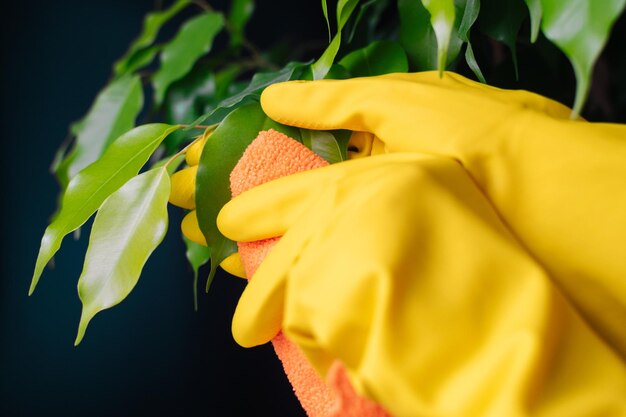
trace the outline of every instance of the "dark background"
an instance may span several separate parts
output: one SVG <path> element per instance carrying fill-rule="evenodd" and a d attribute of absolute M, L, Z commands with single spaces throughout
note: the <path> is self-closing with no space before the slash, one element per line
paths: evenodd
<path fill-rule="evenodd" d="M 248 350 L 235 345 L 230 332 L 231 317 L 245 281 L 225 275 L 216 276 L 210 294 L 199 293 L 200 312 L 194 313 L 191 288 L 192 274 L 186 262 L 178 228 L 181 211 L 172 209 L 168 236 L 151 258 L 132 294 L 119 305 L 94 318 L 80 347 L 73 346 L 81 309 L 76 289 L 89 230 L 85 230 L 79 242 L 67 236 L 52 268 L 47 268 L 33 297 L 26 296 L 41 237 L 55 208 L 58 187 L 47 169 L 71 122 L 83 116 L 110 75 L 112 63 L 123 54 L 139 32 L 144 14 L 153 9 L 154 1 L 15 1 L 11 9 L 2 10 L 1 89 L 2 249 L 0 284 L 0 416 L 194 416 L 303 415 L 270 345 Z M 326 31 L 318 2 L 311 2 L 310 26 L 324 36 Z M 261 18 L 255 17 L 251 23 L 260 40 L 271 36 Z M 282 11 L 288 15 L 304 11 L 298 2 L 284 2 Z M 201 269 L 202 280 L 209 271 Z M 282 28 L 289 28 L 290 22 L 283 22 Z M 308 23 L 295 23 L 304 28 Z"/>
<path fill-rule="evenodd" d="M 104 416 L 177 415 L 194 416 L 303 415 L 270 346 L 244 350 L 233 342 L 229 324 L 244 281 L 218 274 L 208 295 L 201 293 L 199 313 L 193 311 L 191 287 L 192 276 L 184 258 L 184 249 L 177 230 L 181 212 L 172 209 L 169 234 L 149 261 L 135 290 L 119 306 L 95 316 L 80 347 L 72 347 L 81 310 L 75 284 L 80 274 L 88 229 L 79 242 L 67 237 L 52 269 L 47 268 L 33 297 L 26 296 L 41 237 L 55 208 L 58 188 L 48 168 L 69 124 L 84 115 L 98 91 L 106 84 L 113 63 L 139 33 L 143 16 L 155 6 L 152 0 L 94 2 L 73 0 L 17 2 L 1 13 L 1 97 L 2 241 L 0 269 L 0 416 Z M 474 47 L 487 79 L 495 85 L 530 89 L 572 104 L 575 81 L 568 63 L 545 41 L 540 48 L 519 44 L 520 81 L 515 81 L 508 52 L 489 41 Z M 327 33 L 318 1 L 285 1 L 263 2 L 251 23 L 247 36 L 261 46 L 285 36 L 320 39 L 309 46 L 311 51 L 323 44 Z M 624 51 L 626 19 L 623 15 L 596 71 L 596 81 L 585 114 L 590 120 L 626 121 L 626 55 Z M 460 72 L 470 73 L 461 65 Z"/>

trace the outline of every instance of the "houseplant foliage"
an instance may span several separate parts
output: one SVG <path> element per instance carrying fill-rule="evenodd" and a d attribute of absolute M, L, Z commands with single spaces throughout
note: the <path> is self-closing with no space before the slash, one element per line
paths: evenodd
<path fill-rule="evenodd" d="M 184 155 L 191 145 L 210 136 L 200 158 L 195 194 L 196 205 L 204 213 L 198 220 L 208 247 L 185 239 L 187 257 L 194 272 L 194 293 L 200 266 L 210 262 L 207 291 L 218 265 L 236 250 L 236 244 L 220 234 L 214 222 L 218 212 L 230 198 L 228 175 L 244 150 L 260 131 L 272 128 L 298 140 L 332 164 L 346 159 L 350 132 L 322 132 L 297 129 L 275 123 L 264 114 L 258 101 L 264 88 L 276 82 L 301 79 L 346 78 L 435 69 L 459 71 L 489 84 L 489 75 L 499 79 L 498 71 L 519 74 L 518 47 L 541 49 L 551 62 L 567 57 L 576 83 L 572 117 L 577 117 L 587 99 L 594 65 L 610 36 L 612 27 L 625 8 L 626 0 L 439 0 L 340 0 L 335 3 L 321 0 L 319 26 L 327 25 L 327 39 L 307 53 L 285 53 L 279 42 L 261 50 L 246 35 L 246 26 L 260 6 L 252 0 L 233 0 L 221 10 L 202 0 L 176 0 L 146 15 L 139 35 L 112 68 L 111 80 L 98 94 L 86 115 L 70 127 L 72 141 L 61 146 L 51 167 L 60 184 L 60 205 L 44 233 L 30 288 L 31 295 L 44 270 L 68 234 L 77 231 L 95 214 L 78 289 L 83 308 L 76 344 L 82 339 L 92 316 L 121 302 L 133 289 L 149 256 L 163 240 L 168 226 L 167 204 L 170 191 L 170 176 L 183 165 Z M 486 51 L 507 51 L 511 66 L 497 69 Z M 170 37 L 164 29 L 174 24 L 177 29 Z"/>

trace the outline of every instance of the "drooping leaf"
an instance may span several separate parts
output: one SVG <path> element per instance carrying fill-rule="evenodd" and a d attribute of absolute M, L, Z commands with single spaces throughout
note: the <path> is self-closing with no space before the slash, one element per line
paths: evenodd
<path fill-rule="evenodd" d="M 531 26 L 531 42 L 534 43 L 536 42 L 539 32 L 540 28 L 542 15 L 542 11 L 541 0 L 525 0 L 527 6 L 529 11 Z"/>
<path fill-rule="evenodd" d="M 490 37 L 505 44 L 511 51 L 516 77 L 519 78 L 516 49 L 517 37 L 523 21 L 527 15 L 528 11 L 522 0 L 481 0 L 481 9 L 479 23 L 478 25 L 481 31 Z"/>
<path fill-rule="evenodd" d="M 298 78 L 302 71 L 309 63 L 305 63 L 291 62 L 283 68 L 274 72 L 258 73 L 253 76 L 248 86 L 238 93 L 220 102 L 212 111 L 201 116 L 192 123 L 188 128 L 192 128 L 199 124 L 206 123 L 212 124 L 221 120 L 231 111 L 244 104 L 248 103 L 250 99 L 258 101 L 261 93 L 265 88 L 272 84 Z"/>
<path fill-rule="evenodd" d="M 127 62 L 125 71 L 128 73 L 137 71 L 142 68 L 147 66 L 152 63 L 158 53 L 162 51 L 163 45 L 154 45 L 142 49 L 133 54 Z"/>
<path fill-rule="evenodd" d="M 57 167 L 60 176 L 63 171 L 69 180 L 81 170 L 98 159 L 110 144 L 122 134 L 134 127 L 135 120 L 143 105 L 143 93 L 139 77 L 128 75 L 115 80 L 99 93 L 87 115 L 73 130 L 77 135 L 73 149 Z"/>
<path fill-rule="evenodd" d="M 421 0 L 424 6 L 430 14 L 430 21 L 436 36 L 438 46 L 437 53 L 437 66 L 441 74 L 446 69 L 446 60 L 455 18 L 454 0 Z"/>
<path fill-rule="evenodd" d="M 589 85 L 594 65 L 608 38 L 611 28 L 626 6 L 626 0 L 607 0 L 603 1 L 583 0 L 541 0 L 543 15 L 541 27 L 543 32 L 548 39 L 558 46 L 570 61 L 573 67 L 577 82 L 576 96 L 572 115 L 573 119 L 580 113 L 589 91 Z"/>
<path fill-rule="evenodd" d="M 199 268 L 204 265 L 209 261 L 211 252 L 209 247 L 197 243 L 190 240 L 185 237 L 183 237 L 186 247 L 186 257 L 193 271 L 194 276 L 193 279 L 193 287 L 194 309 L 196 312 L 198 309 L 198 299 L 197 292 L 198 282 Z"/>
<path fill-rule="evenodd" d="M 137 61 L 137 54 L 146 54 L 142 50 L 150 46 L 154 41 L 161 27 L 179 12 L 186 6 L 191 3 L 191 0 L 178 0 L 165 10 L 148 13 L 144 19 L 142 32 L 138 38 L 131 44 L 128 51 L 114 65 L 114 73 L 118 76 L 134 70 L 133 66 L 130 62 Z"/>
<path fill-rule="evenodd" d="M 324 79 L 332 65 L 341 45 L 341 32 L 352 13 L 359 2 L 359 0 L 339 0 L 337 4 L 337 32 L 328 46 L 319 59 L 311 65 L 313 80 L 317 80 Z"/>
<path fill-rule="evenodd" d="M 486 83 L 486 81 L 481 71 L 475 58 L 470 40 L 470 30 L 479 15 L 480 5 L 480 0 L 466 0 L 458 30 L 458 36 L 462 41 L 467 43 L 465 57 L 467 64 L 481 82 Z"/>
<path fill-rule="evenodd" d="M 167 204 L 170 191 L 169 175 L 165 169 L 161 168 L 146 172 L 130 180 L 107 198 L 98 211 L 92 228 L 82 273 L 78 282 L 78 291 L 83 307 L 75 345 L 79 344 L 91 319 L 100 311 L 115 306 L 127 297 L 138 281 L 142 270 L 149 257 L 163 239 L 166 233 L 168 222 Z"/>
<path fill-rule="evenodd" d="M 131 178 L 136 175 L 165 137 L 180 127 L 163 124 L 150 124 L 138 127 L 125 134 L 112 144 L 100 159 L 76 175 L 70 182 L 64 194 L 60 210 L 52 222 L 46 229 L 43 236 L 29 292 L 32 294 L 46 265 L 58 250 L 64 237 L 81 226 L 100 206 L 106 198 L 118 189 Z"/>
<path fill-rule="evenodd" d="M 153 76 L 154 94 L 154 100 L 157 105 L 161 104 L 168 88 L 171 83 L 181 78 L 190 71 L 197 60 L 211 49 L 215 36 L 223 29 L 224 19 L 220 13 L 206 12 L 193 18 L 184 24 L 172 41 L 165 45 L 161 54 L 161 66 Z"/>
<path fill-rule="evenodd" d="M 327 26 L 329 43 L 331 42 L 331 36 L 332 38 L 331 32 L 330 19 L 329 21 L 328 11 L 327 0 L 321 0 L 322 9 L 323 13 Z"/>
<path fill-rule="evenodd" d="M 391 41 L 377 41 L 363 48 L 353 51 L 340 60 L 339 64 L 348 70 L 353 77 L 373 76 L 396 72 L 408 72 L 408 62 L 406 54 L 402 48 L 398 43 Z"/>
<path fill-rule="evenodd" d="M 216 219 L 219 211 L 231 198 L 229 175 L 248 145 L 257 137 L 259 132 L 263 130 L 273 129 L 280 131 L 296 140 L 301 140 L 299 129 L 282 125 L 273 121 L 266 116 L 258 103 L 251 103 L 235 109 L 225 118 L 211 135 L 211 139 L 207 141 L 202 153 L 196 177 L 196 188 L 195 197 L 197 210 L 204 214 L 198 218 L 200 228 L 208 243 L 211 248 L 211 270 L 207 284 L 207 290 L 218 265 L 231 254 L 237 251 L 236 243 L 224 237 L 217 228 Z"/>
<path fill-rule="evenodd" d="M 231 7 L 227 18 L 230 26 L 230 43 L 234 46 L 240 45 L 244 38 L 244 33 L 245 27 L 254 12 L 255 5 L 253 0 L 233 0 L 231 3 Z"/>

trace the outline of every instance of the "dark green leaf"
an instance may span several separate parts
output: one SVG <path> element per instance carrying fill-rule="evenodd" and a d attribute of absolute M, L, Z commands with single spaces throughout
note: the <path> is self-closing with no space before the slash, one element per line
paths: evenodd
<path fill-rule="evenodd" d="M 77 136 L 73 149 L 60 165 L 64 163 L 68 178 L 72 178 L 78 172 L 98 159 L 110 144 L 122 134 L 134 127 L 135 120 L 143 105 L 143 93 L 140 79 L 136 76 L 127 75 L 114 81 L 99 93 L 85 118 L 73 129 Z"/>
<path fill-rule="evenodd" d="M 138 281 L 142 270 L 150 255 L 162 241 L 166 233 L 168 222 L 167 204 L 170 191 L 169 175 L 165 169 L 156 169 L 144 173 L 130 180 L 107 198 L 98 211 L 92 228 L 82 273 L 78 282 L 78 291 L 83 307 L 75 345 L 79 344 L 91 319 L 100 311 L 115 306 L 127 297 Z"/>
<path fill-rule="evenodd" d="M 161 65 L 153 78 L 155 104 L 160 105 L 170 84 L 186 75 L 192 68 L 197 59 L 204 55 L 211 49 L 215 36 L 222 30 L 224 23 L 223 17 L 220 13 L 207 12 L 193 18 L 184 24 L 172 41 L 165 45 L 161 54 Z"/>
<path fill-rule="evenodd" d="M 467 43 L 467 46 L 465 56 L 465 60 L 470 68 L 481 82 L 486 83 L 485 79 L 479 67 L 474 55 L 470 40 L 470 30 L 479 15 L 480 5 L 480 0 L 467 0 L 462 11 L 462 16 L 458 30 L 458 38 Z"/>
<path fill-rule="evenodd" d="M 131 45 L 123 57 L 114 64 L 114 72 L 118 76 L 133 70 L 132 62 L 137 60 L 136 54 L 141 54 L 143 49 L 151 45 L 154 41 L 161 27 L 187 5 L 192 2 L 189 0 L 177 0 L 167 10 L 154 12 L 147 14 L 144 20 L 143 29 L 140 35 Z"/>
<path fill-rule="evenodd" d="M 528 11 L 522 0 L 481 0 L 481 12 L 479 22 L 479 27 L 482 32 L 494 39 L 503 43 L 509 48 L 511 52 L 516 75 L 518 77 L 518 70 L 516 48 L 517 35 L 520 29 L 522 23 L 526 17 Z"/>
<path fill-rule="evenodd" d="M 294 62 L 291 62 L 279 71 L 266 73 L 259 73 L 255 74 L 247 87 L 240 92 L 220 102 L 214 110 L 196 119 L 188 128 L 192 128 L 197 125 L 205 122 L 211 124 L 218 122 L 224 118 L 230 111 L 246 103 L 251 99 L 258 100 L 262 91 L 267 87 L 272 84 L 289 80 L 298 77 L 307 64 Z"/>
<path fill-rule="evenodd" d="M 338 142 L 334 135 L 330 132 L 324 131 L 301 129 L 302 142 L 324 160 L 331 164 L 343 161 L 345 159 Z"/>
<path fill-rule="evenodd" d="M 623 11 L 626 4 L 626 0 L 607 0 L 603 1 L 583 0 L 541 0 L 543 13 L 542 30 L 546 37 L 558 46 L 569 59 L 574 69 L 577 81 L 576 97 L 572 117 L 577 117 L 582 108 L 588 94 L 593 67 L 608 38 L 611 29 L 615 21 Z"/>
<path fill-rule="evenodd" d="M 323 13 L 327 26 L 329 43 L 331 42 L 331 28 L 329 19 L 328 12 L 327 0 L 321 0 L 322 9 Z"/>
<path fill-rule="evenodd" d="M 244 38 L 244 31 L 247 23 L 253 14 L 255 6 L 253 0 L 232 0 L 230 11 L 228 17 L 228 21 L 231 29 L 230 36 L 231 36 L 230 41 L 231 45 L 236 46 L 240 45 Z"/>
<path fill-rule="evenodd" d="M 454 0 L 421 0 L 424 6 L 430 14 L 430 21 L 436 36 L 438 46 L 437 53 L 437 66 L 440 72 L 444 71 L 446 67 L 446 61 L 454 24 L 455 20 Z"/>
<path fill-rule="evenodd" d="M 436 69 L 437 63 L 437 44 L 434 32 L 430 24 L 430 15 L 419 0 L 398 0 L 398 5 L 400 20 L 400 41 L 405 50 L 414 69 L 420 71 Z"/>
<path fill-rule="evenodd" d="M 209 247 L 196 243 L 184 237 L 183 237 L 186 247 L 186 256 L 189 263 L 192 268 L 194 276 L 193 281 L 193 287 L 194 309 L 196 312 L 198 309 L 198 298 L 197 293 L 199 268 L 204 265 L 209 261 L 211 252 Z"/>
<path fill-rule="evenodd" d="M 348 70 L 353 77 L 373 76 L 396 72 L 408 72 L 408 62 L 406 54 L 400 45 L 392 41 L 377 41 L 365 47 L 354 51 L 347 55 L 339 61 L 339 64 Z"/>
<path fill-rule="evenodd" d="M 100 159 L 76 175 L 70 182 L 64 194 L 60 210 L 52 222 L 46 229 L 41 244 L 29 292 L 31 295 L 34 290 L 45 266 L 58 250 L 64 237 L 81 226 L 97 210 L 107 197 L 117 190 L 131 178 L 135 176 L 166 136 L 180 127 L 161 124 L 151 124 L 138 127 L 125 134 L 112 144 Z"/>
<path fill-rule="evenodd" d="M 266 117 L 258 103 L 250 103 L 233 111 L 225 118 L 211 135 L 211 139 L 207 141 L 202 153 L 196 179 L 196 190 L 195 197 L 197 210 L 204 214 L 198 218 L 200 228 L 211 248 L 211 270 L 207 284 L 207 290 L 218 265 L 231 254 L 237 251 L 236 243 L 224 237 L 217 228 L 216 219 L 220 210 L 231 198 L 229 177 L 232 170 L 242 155 L 247 146 L 257 137 L 259 132 L 270 128 L 280 131 L 297 140 L 301 140 L 298 129 L 281 125 Z"/>
<path fill-rule="evenodd" d="M 163 46 L 161 45 L 154 45 L 149 47 L 144 48 L 136 52 L 129 60 L 127 64 L 126 71 L 127 73 L 136 71 L 152 63 L 157 54 L 162 50 Z"/>

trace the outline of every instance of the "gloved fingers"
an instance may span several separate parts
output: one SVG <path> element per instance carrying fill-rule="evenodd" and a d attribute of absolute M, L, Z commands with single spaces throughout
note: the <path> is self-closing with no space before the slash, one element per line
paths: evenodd
<path fill-rule="evenodd" d="M 181 223 L 181 228 L 183 235 L 192 241 L 201 245 L 207 246 L 206 240 L 200 228 L 198 222 L 196 209 L 188 213 L 183 219 Z"/>
<path fill-rule="evenodd" d="M 223 260 L 220 265 L 224 270 L 232 275 L 242 278 L 247 278 L 241 259 L 239 252 L 235 252 Z"/>
<path fill-rule="evenodd" d="M 424 157 L 418 154 L 409 154 L 395 153 L 356 159 L 280 178 L 261 185 L 247 191 L 236 197 L 224 206 L 217 217 L 217 225 L 222 234 L 235 241 L 242 242 L 247 242 L 270 238 L 284 235 L 294 224 L 300 220 L 304 212 L 311 207 L 330 184 L 342 178 L 351 176 L 353 172 L 362 171 L 368 171 L 380 168 L 381 164 L 386 165 L 408 160 L 415 160 Z"/>
<path fill-rule="evenodd" d="M 190 210 L 195 209 L 195 179 L 197 172 L 197 166 L 191 166 L 174 173 L 171 178 L 171 190 L 169 200 L 171 204 Z"/>

